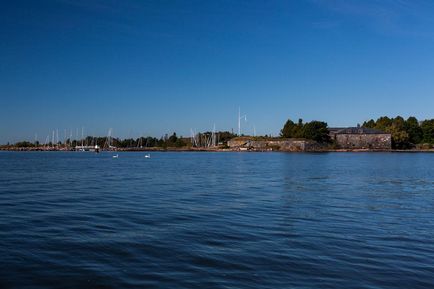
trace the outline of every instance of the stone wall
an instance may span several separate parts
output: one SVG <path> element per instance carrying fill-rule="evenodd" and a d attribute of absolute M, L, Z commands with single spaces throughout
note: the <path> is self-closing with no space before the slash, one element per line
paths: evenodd
<path fill-rule="evenodd" d="M 298 152 L 307 151 L 316 151 L 319 149 L 319 145 L 313 141 L 292 139 L 280 140 L 239 140 L 236 139 L 228 141 L 228 146 L 233 149 L 240 149 L 240 148 L 252 150 L 261 151 L 273 150 Z"/>
<path fill-rule="evenodd" d="M 391 134 L 383 134 L 335 134 L 335 140 L 338 147 L 344 149 L 374 149 L 387 150 L 391 149 Z"/>

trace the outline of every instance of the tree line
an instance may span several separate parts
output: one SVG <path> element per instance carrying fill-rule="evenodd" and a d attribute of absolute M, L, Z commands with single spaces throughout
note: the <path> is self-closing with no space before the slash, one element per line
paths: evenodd
<path fill-rule="evenodd" d="M 128 138 L 124 139 L 113 137 L 110 140 L 110 145 L 119 148 L 135 148 L 158 147 L 162 148 L 173 147 L 186 147 L 193 146 L 190 137 L 186 137 L 178 136 L 175 132 L 170 135 L 166 134 L 159 138 L 149 136 L 136 138 Z M 7 144 L 6 147 L 9 146 L 21 148 L 40 147 L 46 146 L 47 147 L 68 147 L 72 148 L 83 145 L 86 146 L 93 146 L 97 145 L 102 148 L 108 146 L 107 141 L 107 137 L 102 137 L 88 136 L 84 138 L 76 140 L 68 139 L 62 142 L 55 142 L 41 143 L 37 141 L 33 142 L 25 141 L 20 141 L 13 144 Z M 232 133 L 227 131 L 220 131 L 215 133 L 219 142 L 226 142 L 236 136 Z M 199 145 L 204 144 L 199 140 L 209 139 L 213 132 L 204 132 L 195 135 Z"/>
<path fill-rule="evenodd" d="M 408 149 L 421 144 L 427 144 L 431 145 L 434 144 L 434 119 L 419 121 L 416 117 L 412 116 L 406 119 L 400 116 L 394 118 L 390 118 L 386 116 L 383 116 L 374 121 L 373 119 L 363 122 L 363 127 L 381 130 L 391 134 L 392 138 L 392 147 L 398 149 Z"/>
<path fill-rule="evenodd" d="M 316 141 L 320 143 L 327 143 L 331 141 L 330 139 L 328 127 L 326 122 L 318 121 L 314 121 L 303 123 L 303 119 L 299 119 L 297 123 L 294 122 L 290 119 L 288 119 L 281 131 L 280 136 L 284 138 L 299 138 L 308 139 Z"/>
<path fill-rule="evenodd" d="M 434 145 L 434 119 L 430 119 L 419 121 L 416 117 L 412 116 L 406 119 L 400 116 L 394 118 L 390 118 L 386 116 L 382 116 L 375 120 L 372 119 L 363 123 L 362 127 L 376 129 L 386 132 L 391 134 L 392 140 L 392 148 L 397 149 L 408 149 L 425 144 L 429 147 Z M 330 143 L 331 141 L 327 124 L 326 122 L 318 121 L 314 121 L 303 123 L 303 119 L 299 119 L 297 123 L 294 122 L 289 118 L 284 125 L 279 135 L 284 138 L 301 138 L 314 140 L 320 143 Z"/>
<path fill-rule="evenodd" d="M 362 127 L 377 129 L 391 134 L 392 138 L 392 147 L 396 149 L 408 149 L 416 146 L 427 147 L 434 145 L 434 119 L 429 119 L 421 121 L 412 116 L 406 119 L 400 116 L 393 118 L 383 116 L 375 120 L 372 119 L 364 122 Z M 300 119 L 295 123 L 289 118 L 284 125 L 280 132 L 280 137 L 285 138 L 300 138 L 312 140 L 322 143 L 331 143 L 327 122 L 313 120 L 305 123 Z M 152 137 L 129 138 L 125 139 L 117 138 L 111 138 L 111 145 L 120 148 L 135 148 L 158 147 L 164 148 L 171 147 L 188 147 L 194 145 L 190 137 L 179 137 L 175 132 L 170 135 L 166 134 L 160 138 Z M 106 145 L 107 137 L 97 137 L 89 136 L 81 140 L 73 140 L 67 139 L 65 142 L 40 144 L 39 142 L 22 141 L 8 146 L 21 147 L 59 146 L 74 147 L 83 144 L 92 146 L 97 145 L 102 148 Z M 210 131 L 196 134 L 194 141 L 198 146 L 203 146 L 210 138 L 212 133 Z M 225 143 L 238 135 L 226 131 L 216 132 L 218 143 Z"/>

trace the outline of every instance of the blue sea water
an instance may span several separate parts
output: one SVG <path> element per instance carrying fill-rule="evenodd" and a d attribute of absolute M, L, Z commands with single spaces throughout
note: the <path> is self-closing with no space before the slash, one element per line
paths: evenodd
<path fill-rule="evenodd" d="M 434 154 L 388 153 L 326 153 L 322 154 L 292 153 L 151 153 L 151 159 L 144 158 L 145 153 L 120 153 L 116 160 L 110 153 L 48 152 L 0 152 L 0 288 L 367 288 L 434 288 Z"/>

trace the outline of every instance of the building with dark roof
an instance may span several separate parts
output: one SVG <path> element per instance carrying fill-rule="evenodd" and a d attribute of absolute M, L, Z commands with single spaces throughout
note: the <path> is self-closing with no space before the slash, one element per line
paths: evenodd
<path fill-rule="evenodd" d="M 391 149 L 392 144 L 391 139 L 391 134 L 380 130 L 362 127 L 349 127 L 347 128 L 329 128 L 329 134 L 331 138 L 336 144 L 338 148 L 345 149 L 368 149 L 387 150 Z"/>

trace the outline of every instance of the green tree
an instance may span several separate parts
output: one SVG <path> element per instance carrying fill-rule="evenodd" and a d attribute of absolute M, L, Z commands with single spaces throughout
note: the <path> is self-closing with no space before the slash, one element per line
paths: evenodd
<path fill-rule="evenodd" d="M 281 137 L 288 138 L 292 138 L 293 136 L 293 132 L 296 126 L 296 125 L 292 120 L 288 119 L 281 131 L 280 134 Z"/>
<path fill-rule="evenodd" d="M 376 122 L 372 119 L 370 119 L 370 120 L 366 122 L 366 121 L 364 122 L 362 126 L 368 128 L 375 128 L 376 126 Z"/>
<path fill-rule="evenodd" d="M 398 126 L 392 125 L 385 130 L 390 133 L 392 137 L 392 147 L 398 149 L 404 149 L 409 148 L 409 136 L 407 132 L 403 130 L 399 129 L 399 127 Z"/>
<path fill-rule="evenodd" d="M 410 117 L 406 120 L 405 125 L 405 129 L 408 134 L 409 138 L 409 142 L 413 144 L 417 144 L 421 142 L 423 138 L 423 133 L 422 129 L 419 125 L 419 124 L 418 120 L 414 117 Z"/>
<path fill-rule="evenodd" d="M 422 122 L 421 127 L 423 134 L 423 142 L 425 143 L 429 143 L 433 144 L 434 142 L 434 119 L 429 119 L 431 120 L 426 120 Z"/>
<path fill-rule="evenodd" d="M 295 138 L 302 138 L 303 136 L 303 130 L 304 126 L 303 121 L 300 117 L 297 124 L 297 125 L 294 132 L 293 133 Z"/>
<path fill-rule="evenodd" d="M 412 147 L 415 144 L 421 143 L 424 137 L 423 130 L 419 124 L 418 120 L 414 117 L 410 117 L 405 121 L 400 115 L 394 118 L 390 118 L 386 116 L 382 116 L 375 121 L 371 120 L 363 123 L 363 127 L 373 128 L 387 132 L 392 135 L 392 148 L 405 149 Z M 428 130 L 429 125 L 427 125 Z"/>
<path fill-rule="evenodd" d="M 33 143 L 26 141 L 23 141 L 15 143 L 15 147 L 33 147 L 34 145 Z"/>
<path fill-rule="evenodd" d="M 312 121 L 308 123 L 306 123 L 303 127 L 303 136 L 304 138 L 314 140 L 320 143 L 323 143 L 330 142 L 330 138 L 328 129 L 327 128 L 327 123 L 319 121 Z"/>
<path fill-rule="evenodd" d="M 231 139 L 235 137 L 236 137 L 236 135 L 228 131 L 219 131 L 221 132 L 217 132 L 217 134 L 219 142 L 226 142 Z"/>
<path fill-rule="evenodd" d="M 175 132 L 168 138 L 168 139 L 167 141 L 171 144 L 175 144 L 177 142 L 178 138 Z"/>
<path fill-rule="evenodd" d="M 395 148 L 400 149 L 404 149 L 409 148 L 410 145 L 409 140 L 409 134 L 405 131 L 406 124 L 405 120 L 400 116 L 395 117 L 397 118 L 391 119 L 390 118 L 391 122 L 390 125 L 385 127 L 384 131 L 391 133 L 392 139 L 392 147 Z"/>
<path fill-rule="evenodd" d="M 182 147 L 186 146 L 186 144 L 183 140 L 182 138 L 177 138 L 177 140 L 175 142 L 175 147 Z"/>
<path fill-rule="evenodd" d="M 292 120 L 288 119 L 281 131 L 280 134 L 281 137 L 288 138 L 299 138 L 303 137 L 303 123 L 302 119 L 299 119 L 297 124 L 295 124 Z"/>
<path fill-rule="evenodd" d="M 386 129 L 392 125 L 392 119 L 386 116 L 385 116 L 378 118 L 376 122 L 375 128 L 381 130 L 386 131 Z"/>

